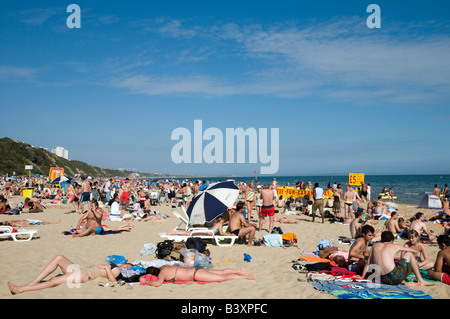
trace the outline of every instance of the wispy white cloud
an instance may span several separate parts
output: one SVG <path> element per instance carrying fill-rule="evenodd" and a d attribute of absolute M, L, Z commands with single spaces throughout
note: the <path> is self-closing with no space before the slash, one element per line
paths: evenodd
<path fill-rule="evenodd" d="M 401 104 L 434 102 L 450 97 L 448 90 L 450 83 L 450 39 L 442 34 L 420 34 L 403 29 L 373 31 L 369 29 L 357 18 L 329 22 L 311 23 L 302 25 L 284 24 L 268 26 L 256 24 L 250 25 L 227 24 L 208 26 L 193 25 L 184 21 L 161 19 L 146 25 L 148 29 L 162 37 L 177 39 L 179 46 L 167 48 L 166 55 L 172 58 L 163 62 L 172 65 L 176 63 L 186 64 L 195 62 L 203 73 L 180 70 L 185 76 L 170 76 L 152 71 L 144 71 L 130 77 L 127 73 L 123 78 L 116 81 L 115 85 L 128 88 L 132 91 L 150 95 L 188 93 L 202 93 L 210 95 L 230 95 L 241 94 L 292 97 L 317 94 L 339 99 L 361 102 L 369 98 Z M 221 58 L 231 61 L 229 70 L 221 74 L 206 71 L 201 63 L 220 63 Z M 159 89 L 143 88 L 150 82 Z M 240 66 L 232 66 L 233 61 Z M 161 83 L 167 86 L 164 90 Z"/>
<path fill-rule="evenodd" d="M 30 81 L 35 79 L 37 75 L 41 70 L 40 68 L 33 68 L 21 67 L 6 65 L 0 65 L 0 80 L 7 81 Z"/>
<path fill-rule="evenodd" d="M 23 10 L 18 11 L 12 14 L 19 18 L 20 22 L 30 25 L 39 26 L 43 25 L 44 23 L 56 15 L 60 14 L 63 15 L 65 14 L 65 7 L 57 7 L 59 8 L 53 7 L 55 8 L 31 8 Z"/>

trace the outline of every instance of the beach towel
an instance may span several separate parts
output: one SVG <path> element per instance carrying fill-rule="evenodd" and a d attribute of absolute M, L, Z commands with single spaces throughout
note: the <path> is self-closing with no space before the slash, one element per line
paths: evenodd
<path fill-rule="evenodd" d="M 375 287 L 373 284 L 362 282 L 355 284 L 342 281 L 307 281 L 318 290 L 329 293 L 341 299 L 433 299 L 430 295 L 426 294 L 422 291 L 412 289 L 403 285 L 388 285 L 380 284 Z"/>
<path fill-rule="evenodd" d="M 337 266 L 337 264 L 335 262 L 328 259 L 321 258 L 317 256 L 302 255 L 301 258 L 306 261 L 311 262 L 327 262 L 331 264 L 333 266 Z"/>
<path fill-rule="evenodd" d="M 214 283 L 212 282 L 194 281 L 184 281 L 176 280 L 175 282 L 174 280 L 173 284 L 179 284 L 194 283 L 201 284 Z M 158 279 L 158 277 L 153 275 L 144 275 L 140 277 L 143 278 L 146 280 L 150 281 L 154 281 Z M 148 284 L 144 282 L 140 282 L 140 285 L 147 285 L 148 287 Z M 164 283 L 169 283 L 165 281 Z M 218 282 L 217 280 L 216 283 Z"/>
<path fill-rule="evenodd" d="M 428 271 L 424 269 L 421 269 L 419 270 L 423 280 L 431 282 L 441 282 L 439 281 L 433 280 L 429 278 L 428 273 Z M 412 272 L 407 278 L 405 281 L 408 282 L 417 282 L 417 280 L 414 274 Z"/>

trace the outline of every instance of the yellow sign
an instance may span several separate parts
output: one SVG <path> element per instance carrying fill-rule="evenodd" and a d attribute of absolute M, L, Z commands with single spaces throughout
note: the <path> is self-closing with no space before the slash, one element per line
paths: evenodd
<path fill-rule="evenodd" d="M 364 181 L 364 174 L 358 173 L 350 173 L 349 176 L 349 185 L 351 185 L 360 186 Z"/>
<path fill-rule="evenodd" d="M 288 198 L 293 195 L 293 198 L 304 197 L 305 195 L 309 195 L 312 200 L 313 196 L 313 190 L 301 189 L 296 189 L 293 187 L 278 187 L 277 189 L 277 193 L 278 197 L 283 196 L 283 198 Z M 324 192 L 324 198 L 327 199 L 334 194 L 331 189 L 328 189 L 328 190 Z"/>

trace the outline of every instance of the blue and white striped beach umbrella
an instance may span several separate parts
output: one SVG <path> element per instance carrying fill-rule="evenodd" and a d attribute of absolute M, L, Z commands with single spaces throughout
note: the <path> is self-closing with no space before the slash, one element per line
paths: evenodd
<path fill-rule="evenodd" d="M 191 202 L 187 210 L 187 214 L 189 217 L 189 221 L 191 225 L 200 225 L 212 220 L 227 211 L 228 208 L 234 204 L 239 195 L 239 189 L 233 181 L 226 181 L 224 182 L 219 182 L 211 184 L 204 190 L 199 193 Z"/>

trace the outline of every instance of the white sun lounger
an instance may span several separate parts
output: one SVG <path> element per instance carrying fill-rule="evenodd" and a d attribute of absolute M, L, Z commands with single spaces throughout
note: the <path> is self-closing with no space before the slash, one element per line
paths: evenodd
<path fill-rule="evenodd" d="M 238 237 L 239 236 L 231 235 L 229 236 L 215 235 L 213 231 L 207 228 L 190 228 L 187 230 L 191 235 L 179 235 L 175 234 L 171 235 L 166 233 L 159 233 L 159 237 L 165 238 L 169 240 L 180 241 L 185 241 L 191 237 L 200 238 L 206 240 L 210 239 L 215 241 L 218 246 L 232 246 Z"/>
<path fill-rule="evenodd" d="M 210 239 L 214 240 L 218 246 L 232 246 L 238 237 L 234 235 L 226 236 L 219 235 L 215 235 L 213 231 L 205 227 L 194 227 L 190 225 L 188 217 L 184 207 L 182 207 L 183 213 L 180 213 L 174 210 L 172 212 L 178 219 L 179 217 L 180 223 L 173 230 L 184 230 L 190 232 L 190 235 L 168 235 L 165 233 L 159 233 L 159 237 L 165 238 L 176 241 L 185 241 L 191 237 L 195 237 L 203 239 Z"/>
<path fill-rule="evenodd" d="M 34 235 L 39 231 L 31 229 L 26 229 L 20 230 L 16 232 L 13 232 L 13 227 L 9 226 L 0 226 L 0 238 L 11 238 L 15 241 L 30 241 Z M 20 239 L 17 237 L 25 237 L 24 239 Z"/>

